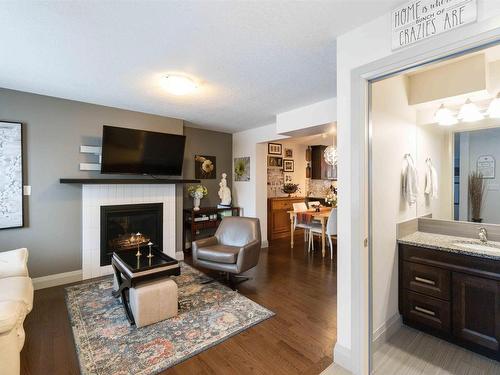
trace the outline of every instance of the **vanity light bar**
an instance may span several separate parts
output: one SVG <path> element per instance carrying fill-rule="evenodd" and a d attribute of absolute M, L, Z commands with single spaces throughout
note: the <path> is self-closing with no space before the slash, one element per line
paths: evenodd
<path fill-rule="evenodd" d="M 434 115 L 434 118 L 437 123 L 442 126 L 450 126 L 456 124 L 460 121 L 465 122 L 474 122 L 482 120 L 487 116 L 490 118 L 500 118 L 500 92 L 492 99 L 487 108 L 480 108 L 468 98 L 457 113 L 446 107 L 442 103 Z"/>

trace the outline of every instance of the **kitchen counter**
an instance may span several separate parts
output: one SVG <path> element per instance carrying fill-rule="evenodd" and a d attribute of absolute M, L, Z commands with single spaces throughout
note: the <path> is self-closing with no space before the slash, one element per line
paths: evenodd
<path fill-rule="evenodd" d="M 422 247 L 459 254 L 491 259 L 500 260 L 500 242 L 489 241 L 484 244 L 477 239 L 460 237 L 438 234 L 417 231 L 398 240 L 398 243 Z"/>

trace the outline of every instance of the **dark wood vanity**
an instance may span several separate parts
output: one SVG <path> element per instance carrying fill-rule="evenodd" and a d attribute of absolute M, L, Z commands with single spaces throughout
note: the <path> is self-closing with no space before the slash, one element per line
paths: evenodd
<path fill-rule="evenodd" d="M 437 336 L 489 357 L 500 360 L 500 260 L 467 255 L 399 243 L 399 310 L 402 315 L 404 324 Z"/>

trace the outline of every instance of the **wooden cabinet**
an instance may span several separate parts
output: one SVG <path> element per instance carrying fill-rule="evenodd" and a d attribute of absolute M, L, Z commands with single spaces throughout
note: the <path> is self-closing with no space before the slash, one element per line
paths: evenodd
<path fill-rule="evenodd" d="M 327 147 L 328 146 L 321 145 L 311 146 L 311 179 L 321 179 L 323 180 L 328 179 L 332 179 L 332 180 L 337 178 L 336 173 L 336 168 L 330 165 L 325 161 L 324 156 L 324 152 Z"/>
<path fill-rule="evenodd" d="M 494 359 L 500 360 L 500 260 L 476 257 L 413 246 L 399 244 L 399 309 L 405 324 L 435 335 Z"/>
<path fill-rule="evenodd" d="M 493 280 L 460 273 L 453 273 L 453 283 L 452 287 L 453 291 L 453 336 L 464 343 L 499 353 L 500 327 L 500 282 Z"/>
<path fill-rule="evenodd" d="M 293 210 L 293 203 L 305 202 L 305 197 L 282 197 L 284 198 L 277 197 L 277 198 L 268 198 L 268 238 L 270 242 L 279 238 L 289 237 L 290 233 L 290 218 L 287 211 Z"/>

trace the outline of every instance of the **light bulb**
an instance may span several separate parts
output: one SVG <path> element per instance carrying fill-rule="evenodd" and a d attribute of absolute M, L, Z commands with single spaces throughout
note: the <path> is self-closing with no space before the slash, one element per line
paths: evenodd
<path fill-rule="evenodd" d="M 332 165 L 332 166 L 337 164 L 337 154 L 336 150 L 334 146 L 329 146 L 325 149 L 324 154 L 324 158 L 327 164 Z"/>
<path fill-rule="evenodd" d="M 479 110 L 477 106 L 468 99 L 465 102 L 462 106 L 457 117 L 461 120 L 465 122 L 473 122 L 481 120 L 485 117 L 484 116 Z"/>
<path fill-rule="evenodd" d="M 441 104 L 441 105 L 434 115 L 434 118 L 437 123 L 442 126 L 450 126 L 455 124 L 458 122 L 455 115 L 453 113 L 450 109 L 444 107 L 444 104 Z"/>
<path fill-rule="evenodd" d="M 499 92 L 496 97 L 492 100 L 488 108 L 487 113 L 490 118 L 500 118 L 500 92 Z"/>

